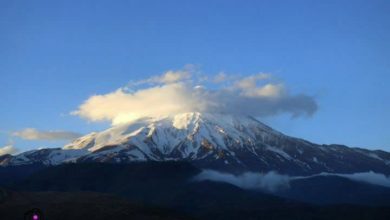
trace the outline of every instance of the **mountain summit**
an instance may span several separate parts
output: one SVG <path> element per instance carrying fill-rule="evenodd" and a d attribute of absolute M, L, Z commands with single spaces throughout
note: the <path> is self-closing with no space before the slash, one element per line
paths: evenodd
<path fill-rule="evenodd" d="M 273 170 L 283 173 L 298 175 L 307 175 L 322 172 L 331 172 L 346 173 L 371 171 L 390 174 L 390 153 L 382 151 L 372 151 L 364 149 L 352 148 L 340 145 L 322 145 L 314 144 L 304 140 L 287 136 L 248 116 L 191 112 L 174 115 L 140 119 L 113 127 L 101 132 L 95 132 L 82 137 L 61 148 L 33 150 L 15 156 L 7 155 L 0 157 L 0 165 L 7 166 L 37 163 L 52 165 L 64 163 L 98 162 L 123 163 L 138 161 L 189 161 L 202 168 L 208 168 L 234 172 L 253 171 L 263 172 Z"/>

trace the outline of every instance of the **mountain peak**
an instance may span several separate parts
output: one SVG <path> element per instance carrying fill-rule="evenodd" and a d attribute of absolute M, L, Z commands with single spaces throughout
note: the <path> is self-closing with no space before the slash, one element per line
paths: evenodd
<path fill-rule="evenodd" d="M 179 144 L 183 144 L 183 142 L 196 140 L 198 142 L 190 144 L 194 147 L 198 148 L 203 140 L 221 147 L 226 145 L 223 139 L 229 138 L 234 139 L 237 143 L 246 141 L 251 139 L 255 139 L 254 135 L 243 130 L 255 127 L 260 128 L 271 133 L 276 133 L 270 128 L 253 118 L 246 116 L 232 115 L 212 113 L 188 112 L 174 115 L 141 118 L 134 121 L 118 125 L 98 133 L 92 133 L 76 140 L 72 143 L 64 147 L 64 149 L 87 149 L 90 151 L 95 151 L 107 145 L 140 144 L 144 145 L 145 140 L 149 140 L 156 144 L 155 148 L 175 148 Z"/>
<path fill-rule="evenodd" d="M 274 130 L 250 116 L 212 113 L 188 112 L 174 115 L 141 118 L 127 123 L 117 125 L 104 131 L 91 133 L 76 140 L 60 149 L 45 149 L 27 152 L 0 161 L 1 165 L 12 165 L 32 163 L 57 164 L 71 162 L 97 162 L 126 163 L 136 161 L 190 161 L 200 167 L 232 171 L 232 170 L 249 171 L 266 171 L 275 170 L 282 173 L 295 174 L 310 174 L 322 172 L 359 172 L 370 170 L 390 174 L 390 153 L 350 148 L 340 145 L 329 145 L 329 146 L 314 144 L 304 140 L 288 136 Z"/>

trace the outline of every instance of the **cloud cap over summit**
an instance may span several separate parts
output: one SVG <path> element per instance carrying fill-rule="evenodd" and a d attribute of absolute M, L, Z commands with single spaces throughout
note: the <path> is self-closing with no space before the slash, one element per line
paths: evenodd
<path fill-rule="evenodd" d="M 264 117 L 287 113 L 294 117 L 305 116 L 310 116 L 316 112 L 318 108 L 317 103 L 313 96 L 305 94 L 292 94 L 284 83 L 279 80 L 275 80 L 272 74 L 260 73 L 242 77 L 220 73 L 212 77 L 203 75 L 191 66 L 180 70 L 170 70 L 162 74 L 131 83 L 127 86 L 106 94 L 94 95 L 85 100 L 72 114 L 77 115 L 90 121 L 109 121 L 113 124 L 119 124 L 145 117 L 151 117 L 188 112 L 211 112 L 250 115 L 256 117 Z"/>

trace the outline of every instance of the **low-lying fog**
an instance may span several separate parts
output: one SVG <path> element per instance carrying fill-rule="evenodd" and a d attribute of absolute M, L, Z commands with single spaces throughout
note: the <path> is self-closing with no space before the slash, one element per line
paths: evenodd
<path fill-rule="evenodd" d="M 196 181 L 200 181 L 207 180 L 223 182 L 229 183 L 244 189 L 261 190 L 272 192 L 284 189 L 289 188 L 290 182 L 295 180 L 312 178 L 318 176 L 334 176 L 343 177 L 354 181 L 367 183 L 381 186 L 390 187 L 390 178 L 383 174 L 370 171 L 371 172 L 365 172 L 349 174 L 329 173 L 322 173 L 309 176 L 293 176 L 283 175 L 273 171 L 267 173 L 263 173 L 247 172 L 240 175 L 235 175 L 227 173 L 220 172 L 213 170 L 204 170 L 198 175 L 193 179 Z"/>

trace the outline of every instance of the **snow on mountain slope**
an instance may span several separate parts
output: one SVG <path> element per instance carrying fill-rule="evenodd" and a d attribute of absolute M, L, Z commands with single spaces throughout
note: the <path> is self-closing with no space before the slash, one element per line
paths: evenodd
<path fill-rule="evenodd" d="M 132 149 L 138 153 L 142 152 L 146 158 L 155 160 L 178 159 L 197 159 L 206 157 L 209 154 L 216 151 L 223 151 L 233 154 L 236 149 L 246 146 L 250 146 L 253 152 L 256 146 L 259 141 L 264 142 L 275 139 L 284 135 L 273 130 L 267 126 L 250 117 L 216 114 L 198 113 L 196 112 L 156 118 L 146 118 L 127 124 L 114 127 L 100 133 L 94 133 L 81 138 L 64 147 L 64 149 L 88 149 L 90 152 L 112 153 L 113 148 L 108 146 L 117 146 L 117 149 Z M 111 149 L 108 152 L 104 149 Z M 207 152 L 201 153 L 206 150 Z"/>
<path fill-rule="evenodd" d="M 126 124 L 116 126 L 101 132 L 91 133 L 76 140 L 60 149 L 46 149 L 26 152 L 0 162 L 3 165 L 14 165 L 40 162 L 46 164 L 58 164 L 66 162 L 109 162 L 116 163 L 138 161 L 149 161 L 180 160 L 189 161 L 201 167 L 232 171 L 263 171 L 276 170 L 283 173 L 296 174 L 311 174 L 321 172 L 357 172 L 371 170 L 390 174 L 390 154 L 382 151 L 378 152 L 361 149 L 354 149 L 339 145 L 331 145 L 327 146 L 314 144 L 301 139 L 290 137 L 276 131 L 253 118 L 246 116 L 191 112 L 176 115 L 152 118 L 145 118 Z"/>
<path fill-rule="evenodd" d="M 33 150 L 29 151 L 19 154 L 8 159 L 7 163 L 2 165 L 8 165 L 6 164 L 15 165 L 20 165 L 36 163 L 41 163 L 47 165 L 56 165 L 67 162 L 72 162 L 81 156 L 85 155 L 87 152 L 84 150 L 65 150 L 58 148 L 50 148 L 46 149 Z"/>

